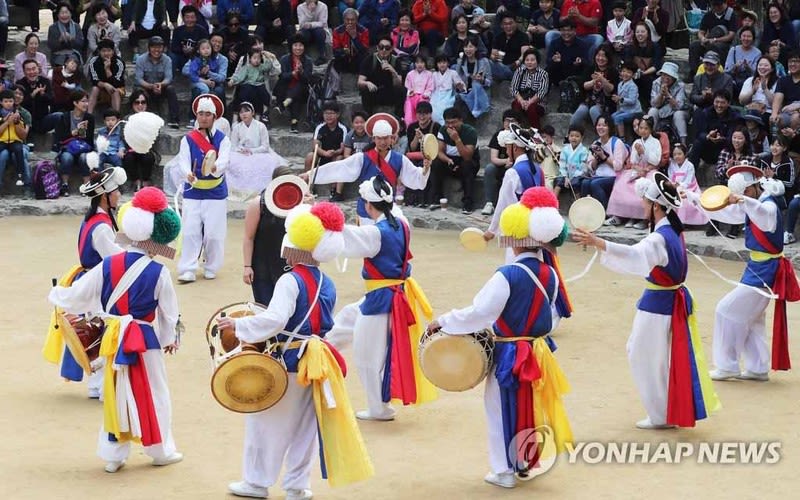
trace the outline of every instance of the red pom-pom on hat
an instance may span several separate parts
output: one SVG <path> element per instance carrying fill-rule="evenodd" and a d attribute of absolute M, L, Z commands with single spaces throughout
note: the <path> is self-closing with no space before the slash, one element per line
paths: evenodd
<path fill-rule="evenodd" d="M 315 204 L 311 209 L 311 213 L 320 219 L 325 229 L 329 231 L 342 232 L 345 220 L 343 212 L 336 204 L 329 202 L 321 202 Z"/>
<path fill-rule="evenodd" d="M 526 190 L 519 201 L 525 206 L 530 209 L 542 207 L 549 207 L 558 209 L 559 205 L 558 200 L 552 191 L 544 187 L 533 187 Z"/>
<path fill-rule="evenodd" d="M 141 189 L 135 194 L 132 200 L 132 204 L 133 206 L 152 213 L 160 213 L 168 207 L 168 201 L 163 191 L 155 187 L 149 186 Z"/>

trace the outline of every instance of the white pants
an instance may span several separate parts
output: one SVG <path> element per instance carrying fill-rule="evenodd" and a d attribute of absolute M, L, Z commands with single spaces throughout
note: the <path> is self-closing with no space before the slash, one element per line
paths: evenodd
<path fill-rule="evenodd" d="M 486 379 L 484 397 L 484 404 L 487 421 L 487 425 L 489 445 L 489 459 L 491 471 L 498 474 L 513 471 L 508 465 L 508 451 L 506 448 L 503 428 L 502 409 L 500 390 L 498 382 L 495 374 L 495 367 L 493 367 Z"/>
<path fill-rule="evenodd" d="M 740 285 L 723 297 L 717 305 L 713 337 L 713 357 L 716 368 L 730 372 L 740 372 L 739 359 L 743 359 L 745 370 L 760 374 L 768 373 L 770 366 L 770 349 L 768 348 L 765 329 L 766 317 L 765 311 L 770 300 L 749 287 Z"/>
<path fill-rule="evenodd" d="M 205 260 L 204 270 L 216 274 L 222 266 L 224 258 L 224 245 L 227 229 L 227 200 L 206 200 L 184 199 L 182 207 L 182 250 L 177 269 L 179 275 L 188 271 L 193 273 L 197 271 L 200 253 L 204 246 Z"/>
<path fill-rule="evenodd" d="M 627 351 L 633 379 L 648 416 L 652 423 L 659 425 L 666 424 L 668 397 L 669 371 L 671 352 L 671 316 L 652 313 L 638 310 L 634 317 L 632 331 L 627 343 Z"/>
<path fill-rule="evenodd" d="M 87 377 L 88 390 L 90 394 L 94 394 L 99 393 L 101 401 L 103 398 L 102 391 L 104 383 L 104 368 L 105 363 L 103 362 L 101 367 Z"/>
<path fill-rule="evenodd" d="M 282 485 L 284 489 L 310 489 L 310 473 L 313 463 L 313 456 L 318 453 L 317 422 L 310 387 L 302 387 L 295 381 L 296 374 L 291 373 L 285 396 L 271 409 L 246 416 L 243 461 L 243 480 L 259 487 L 271 487 L 277 482 L 281 469 L 285 461 L 285 472 Z"/>
<path fill-rule="evenodd" d="M 144 447 L 145 453 L 154 459 L 164 459 L 175 453 L 176 448 L 171 431 L 171 403 L 163 354 L 161 349 L 149 349 L 143 355 L 154 406 L 157 417 L 162 443 Z M 130 452 L 130 442 L 124 443 L 109 441 L 107 432 L 101 424 L 98 441 L 97 455 L 105 461 L 121 461 L 126 460 Z"/>

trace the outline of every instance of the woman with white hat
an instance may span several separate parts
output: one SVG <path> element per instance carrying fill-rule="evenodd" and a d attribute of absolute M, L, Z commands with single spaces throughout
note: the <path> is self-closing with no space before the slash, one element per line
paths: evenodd
<path fill-rule="evenodd" d="M 686 144 L 688 133 L 688 112 L 687 97 L 685 91 L 685 84 L 680 80 L 678 65 L 672 62 L 665 62 L 657 73 L 660 77 L 654 80 L 650 96 L 650 108 L 647 115 L 654 118 L 656 129 L 662 120 L 671 120 L 682 143 Z"/>
<path fill-rule="evenodd" d="M 696 326 L 695 311 L 696 305 L 685 283 L 688 270 L 688 257 L 683 234 L 683 226 L 675 210 L 683 204 L 676 188 L 663 173 L 658 172 L 651 178 L 643 178 L 636 181 L 636 190 L 642 200 L 643 213 L 650 226 L 650 234 L 633 246 L 609 242 L 577 228 L 573 239 L 582 244 L 595 247 L 602 251 L 601 262 L 612 271 L 643 277 L 647 280 L 645 291 L 637 303 L 637 309 L 627 347 L 629 361 L 634 381 L 647 414 L 646 418 L 636 423 L 639 429 L 663 429 L 677 427 L 694 427 L 697 421 L 705 418 L 719 407 L 719 402 L 706 369 L 702 344 Z"/>

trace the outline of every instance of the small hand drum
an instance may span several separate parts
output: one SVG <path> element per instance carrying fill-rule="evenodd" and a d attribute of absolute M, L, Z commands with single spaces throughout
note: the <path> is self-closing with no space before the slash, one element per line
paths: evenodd
<path fill-rule="evenodd" d="M 461 335 L 451 335 L 442 330 L 433 332 L 426 331 L 420 341 L 419 350 L 419 359 L 421 368 L 425 376 L 437 387 L 447 391 L 460 392 L 468 390 L 479 384 L 487 375 L 492 364 L 494 342 L 492 333 L 488 330 L 482 330 L 471 334 Z"/>
<path fill-rule="evenodd" d="M 212 170 L 215 165 L 217 158 L 217 153 L 213 150 L 209 150 L 206 154 L 203 161 L 202 166 L 202 176 L 205 177 L 212 175 Z"/>
<path fill-rule="evenodd" d="M 460 233 L 459 240 L 463 248 L 472 252 L 479 252 L 487 250 L 488 242 L 483 237 L 483 232 L 476 228 L 466 228 Z"/>
<path fill-rule="evenodd" d="M 574 227 L 589 232 L 593 232 L 599 229 L 604 223 L 606 214 L 602 204 L 596 199 L 589 197 L 584 197 L 577 200 L 571 205 L 568 216 L 571 224 Z"/>
<path fill-rule="evenodd" d="M 728 205 L 728 199 L 731 193 L 729 187 L 722 185 L 717 185 L 707 189 L 700 195 L 700 204 L 706 211 L 717 211 L 722 209 Z"/>
<path fill-rule="evenodd" d="M 424 134 L 422 141 L 422 152 L 425 159 L 432 160 L 436 158 L 439 152 L 439 145 L 438 140 L 435 135 L 431 134 Z"/>

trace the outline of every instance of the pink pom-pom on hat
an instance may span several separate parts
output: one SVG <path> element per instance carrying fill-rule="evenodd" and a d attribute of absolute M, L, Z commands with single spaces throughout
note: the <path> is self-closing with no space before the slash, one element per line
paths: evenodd
<path fill-rule="evenodd" d="M 311 209 L 311 213 L 320 219 L 325 230 L 337 232 L 342 232 L 345 220 L 343 212 L 336 204 L 329 202 L 318 202 Z"/>
<path fill-rule="evenodd" d="M 151 186 L 140 189 L 135 195 L 132 200 L 132 205 L 136 207 L 151 213 L 159 213 L 165 210 L 168 206 L 168 201 L 164 193 L 159 189 Z"/>
<path fill-rule="evenodd" d="M 525 206 L 530 209 L 543 207 L 558 208 L 558 201 L 553 192 L 544 187 L 533 187 L 526 190 L 519 201 Z"/>

